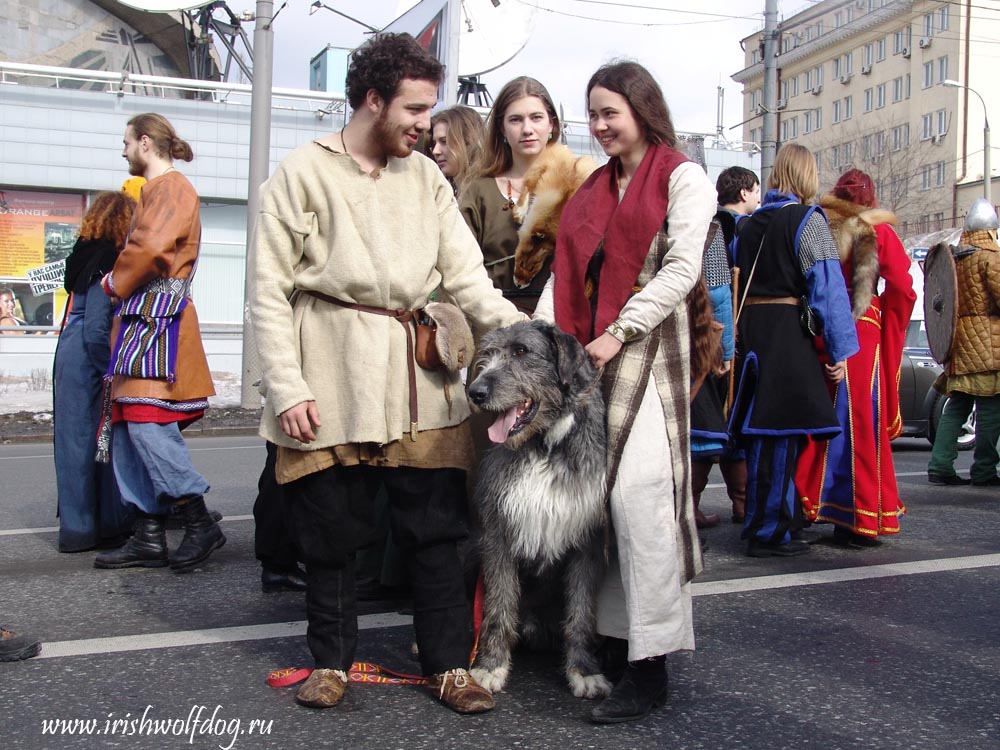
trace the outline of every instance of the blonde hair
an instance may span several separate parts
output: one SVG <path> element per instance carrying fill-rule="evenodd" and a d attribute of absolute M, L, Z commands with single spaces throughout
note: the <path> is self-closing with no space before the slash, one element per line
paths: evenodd
<path fill-rule="evenodd" d="M 791 143 L 782 146 L 778 152 L 768 180 L 768 188 L 794 194 L 803 203 L 808 203 L 816 196 L 819 186 L 817 164 L 811 152 L 802 145 Z"/>
<path fill-rule="evenodd" d="M 475 110 L 468 106 L 456 105 L 436 113 L 432 116 L 429 137 L 424 146 L 424 154 L 433 159 L 434 138 L 433 133 L 436 124 L 443 123 L 448 126 L 447 137 L 448 150 L 455 168 L 455 175 L 450 179 L 456 190 L 460 190 L 470 177 L 470 170 L 481 149 L 485 131 L 483 120 Z"/>

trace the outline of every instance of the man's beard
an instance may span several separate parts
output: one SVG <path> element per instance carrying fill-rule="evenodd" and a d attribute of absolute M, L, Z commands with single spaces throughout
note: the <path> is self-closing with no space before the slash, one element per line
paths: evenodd
<path fill-rule="evenodd" d="M 142 163 L 140 159 L 137 157 L 133 159 L 128 159 L 129 173 L 131 175 L 140 177 L 145 175 L 146 164 Z"/>
<path fill-rule="evenodd" d="M 388 156 L 399 158 L 405 158 L 412 153 L 413 147 L 407 142 L 402 142 L 401 135 L 388 121 L 387 113 L 384 109 L 375 119 L 372 129 L 372 136 L 379 149 Z"/>

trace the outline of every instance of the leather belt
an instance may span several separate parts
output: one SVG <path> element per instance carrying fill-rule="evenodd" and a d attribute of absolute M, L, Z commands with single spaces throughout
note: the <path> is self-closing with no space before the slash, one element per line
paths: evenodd
<path fill-rule="evenodd" d="M 401 324 L 406 332 L 407 344 L 407 357 L 409 389 L 410 435 L 411 441 L 416 442 L 418 427 L 418 406 L 413 335 L 409 322 L 415 317 L 412 310 L 400 309 L 394 310 L 356 303 L 347 302 L 315 290 L 301 290 L 312 296 L 329 303 L 349 309 L 393 318 Z"/>
<path fill-rule="evenodd" d="M 795 297 L 765 297 L 757 296 L 755 297 L 747 297 L 743 304 L 747 305 L 776 304 L 798 306 L 801 301 Z"/>

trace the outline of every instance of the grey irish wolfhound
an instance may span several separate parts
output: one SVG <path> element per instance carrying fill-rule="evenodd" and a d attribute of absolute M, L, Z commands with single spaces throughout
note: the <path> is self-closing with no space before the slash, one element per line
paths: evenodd
<path fill-rule="evenodd" d="M 489 431 L 494 444 L 481 462 L 474 500 L 479 518 L 481 566 L 484 583 L 484 612 L 477 657 L 471 673 L 484 687 L 495 692 L 503 688 L 510 674 L 512 649 L 519 636 L 531 646 L 564 643 L 566 676 L 574 696 L 592 698 L 606 695 L 612 686 L 602 674 L 596 657 L 595 607 L 597 590 L 605 568 L 604 545 L 606 518 L 604 507 L 606 447 L 605 411 L 597 373 L 577 339 L 544 322 L 532 321 L 497 330 L 483 337 L 467 393 L 478 409 L 499 415 Z"/>

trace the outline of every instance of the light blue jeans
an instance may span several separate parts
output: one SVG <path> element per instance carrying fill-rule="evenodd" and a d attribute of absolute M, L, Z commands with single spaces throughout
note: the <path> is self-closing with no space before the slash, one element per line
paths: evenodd
<path fill-rule="evenodd" d="M 205 494 L 210 489 L 207 481 L 193 466 L 185 443 L 176 423 L 161 424 L 151 423 L 118 422 L 113 426 L 112 441 L 112 459 L 115 475 L 123 500 L 146 513 L 156 515 L 169 513 L 178 499 Z"/>

